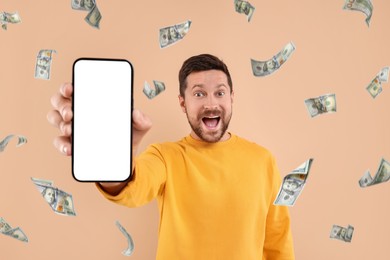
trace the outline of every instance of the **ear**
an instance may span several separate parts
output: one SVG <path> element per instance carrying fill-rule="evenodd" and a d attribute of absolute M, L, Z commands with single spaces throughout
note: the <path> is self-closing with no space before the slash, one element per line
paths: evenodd
<path fill-rule="evenodd" d="M 179 95 L 178 97 L 179 101 L 179 104 L 184 114 L 185 112 L 186 114 L 185 100 L 183 96 Z"/>
<path fill-rule="evenodd" d="M 234 91 L 232 91 L 231 94 L 231 103 L 233 103 L 234 97 Z"/>

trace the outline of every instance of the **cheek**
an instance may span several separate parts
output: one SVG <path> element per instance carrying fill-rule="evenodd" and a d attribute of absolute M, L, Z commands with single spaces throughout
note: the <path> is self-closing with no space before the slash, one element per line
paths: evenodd
<path fill-rule="evenodd" d="M 191 118 L 196 119 L 198 114 L 196 110 L 192 107 L 186 107 L 186 113 L 189 118 Z"/>
<path fill-rule="evenodd" d="M 233 101 L 232 99 L 228 101 L 223 103 L 221 106 L 226 112 L 231 112 L 233 108 Z"/>
<path fill-rule="evenodd" d="M 185 104 L 185 108 L 184 108 L 187 114 L 191 115 L 195 115 L 199 113 L 201 106 L 200 106 L 193 102 L 194 103 L 188 102 L 189 103 Z"/>

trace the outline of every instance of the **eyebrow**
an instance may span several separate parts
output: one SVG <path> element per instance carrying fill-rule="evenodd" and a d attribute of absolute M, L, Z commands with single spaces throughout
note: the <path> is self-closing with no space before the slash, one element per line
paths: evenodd
<path fill-rule="evenodd" d="M 204 88 L 204 84 L 196 84 L 194 85 L 193 85 L 191 89 L 193 89 L 197 87 Z M 214 87 L 217 88 L 223 87 L 228 88 L 224 83 L 221 83 L 217 85 Z"/>

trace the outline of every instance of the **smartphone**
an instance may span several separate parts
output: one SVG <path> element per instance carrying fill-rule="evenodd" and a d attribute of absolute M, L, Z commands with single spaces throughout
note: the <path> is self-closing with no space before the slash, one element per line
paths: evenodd
<path fill-rule="evenodd" d="M 129 61 L 121 59 L 80 58 L 73 63 L 73 95 L 72 99 L 73 109 L 72 136 L 72 173 L 75 180 L 82 182 L 118 182 L 127 180 L 131 176 L 132 166 L 132 121 L 133 99 L 133 66 Z"/>

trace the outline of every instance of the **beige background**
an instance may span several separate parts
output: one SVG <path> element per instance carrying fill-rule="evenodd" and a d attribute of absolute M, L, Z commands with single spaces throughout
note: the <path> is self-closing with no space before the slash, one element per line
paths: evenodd
<path fill-rule="evenodd" d="M 59 132 L 46 121 L 46 114 L 51 108 L 49 100 L 63 82 L 71 81 L 73 60 L 82 57 L 124 58 L 132 62 L 135 72 L 134 84 L 135 105 L 151 117 L 155 125 L 143 142 L 143 148 L 153 142 L 178 140 L 190 131 L 186 118 L 179 108 L 177 73 L 184 59 L 195 54 L 211 53 L 223 59 L 229 66 L 235 89 L 234 111 L 230 131 L 267 147 L 276 156 L 282 177 L 312 156 L 314 160 L 308 181 L 295 206 L 290 209 L 296 256 L 300 260 L 359 259 L 388 259 L 390 207 L 389 209 L 390 183 L 384 183 L 364 189 L 359 187 L 358 181 L 368 168 L 374 175 L 382 157 L 390 161 L 389 113 L 390 109 L 390 83 L 384 83 L 382 93 L 374 100 L 365 89 L 381 68 L 390 65 L 390 2 L 383 0 L 375 0 L 371 26 L 367 27 L 364 13 L 343 10 L 344 1 L 321 1 L 317 0 L 283 1 L 250 0 L 256 9 L 251 21 L 247 22 L 245 15 L 235 12 L 233 0 L 201 1 L 112 1 L 96 0 L 103 17 L 100 30 L 91 27 L 84 20 L 87 12 L 71 10 L 71 1 L 25 0 L 1 2 L 0 11 L 12 12 L 18 11 L 22 19 L 21 24 L 8 24 L 8 31 L 0 30 L 1 47 L 0 84 L 0 140 L 10 133 L 24 135 L 29 139 L 26 145 L 16 148 L 16 139 L 12 140 L 0 157 L 1 168 L 0 215 L 14 227 L 20 226 L 31 240 L 27 244 L 0 234 L 0 259 L 126 259 L 121 253 L 127 246 L 126 240 L 114 223 L 118 219 L 135 240 L 135 252 L 129 259 L 146 260 L 154 259 L 157 242 L 158 215 L 156 202 L 134 209 L 118 206 L 104 199 L 92 184 L 80 183 L 71 178 L 71 157 L 65 157 L 55 150 L 52 141 Z M 29 178 L 34 177 L 53 180 L 55 186 L 72 194 L 77 217 L 63 217 L 52 212 Z M 279 71 L 267 77 L 254 77 L 251 70 L 250 59 L 265 60 L 276 54 L 291 40 L 297 49 Z M 189 32 L 183 40 L 170 47 L 159 49 L 158 34 L 160 28 L 183 22 L 188 19 L 193 21 Z M 337 112 L 310 118 L 304 103 L 305 99 L 322 95 L 335 92 L 337 100 Z M 33 78 L 36 56 L 41 49 L 56 49 L 52 63 L 51 79 L 47 81 Z M 333 224 L 355 227 L 352 243 L 346 243 L 328 238 Z M 145 80 L 152 84 L 153 79 L 165 82 L 167 90 L 151 101 L 141 92 Z M 103 137 L 96 142 L 109 141 L 109 137 Z"/>

